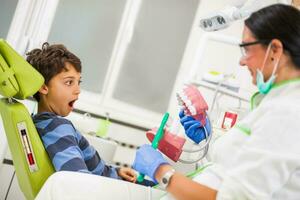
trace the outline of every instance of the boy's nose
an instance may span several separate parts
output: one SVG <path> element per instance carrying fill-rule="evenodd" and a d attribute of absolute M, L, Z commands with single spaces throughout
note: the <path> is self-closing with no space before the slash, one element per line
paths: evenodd
<path fill-rule="evenodd" d="M 75 94 L 80 94 L 81 91 L 80 86 L 77 86 L 75 90 L 74 91 Z"/>

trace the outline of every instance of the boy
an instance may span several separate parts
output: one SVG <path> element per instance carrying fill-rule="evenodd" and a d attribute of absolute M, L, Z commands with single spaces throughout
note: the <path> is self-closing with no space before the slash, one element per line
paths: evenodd
<path fill-rule="evenodd" d="M 67 116 L 73 109 L 73 105 L 78 98 L 80 92 L 81 72 L 81 62 L 79 58 L 69 51 L 62 45 L 51 45 L 44 43 L 41 49 L 35 49 L 27 53 L 27 61 L 44 76 L 45 82 L 38 92 L 33 96 L 38 102 L 38 112 L 33 118 L 33 120 L 49 156 L 54 166 L 56 171 L 75 171 L 99 175 L 119 179 L 123 179 L 132 182 L 136 182 L 136 175 L 131 168 L 115 168 L 111 166 L 107 166 L 98 153 L 88 142 L 75 128 L 71 122 L 63 117 Z"/>

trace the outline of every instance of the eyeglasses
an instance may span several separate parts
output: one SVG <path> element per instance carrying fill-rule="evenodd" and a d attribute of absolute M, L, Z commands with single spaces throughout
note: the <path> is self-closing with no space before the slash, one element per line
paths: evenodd
<path fill-rule="evenodd" d="M 244 47 L 246 47 L 254 45 L 264 43 L 266 43 L 266 40 L 258 40 L 256 41 L 244 43 L 239 44 L 239 45 L 241 52 L 243 58 L 244 56 L 244 58 L 248 56 L 247 53 L 248 55 L 248 49 Z"/>

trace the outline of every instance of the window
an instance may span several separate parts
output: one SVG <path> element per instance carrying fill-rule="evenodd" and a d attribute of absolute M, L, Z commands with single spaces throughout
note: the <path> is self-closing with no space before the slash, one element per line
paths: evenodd
<path fill-rule="evenodd" d="M 83 79 L 81 96 L 75 107 L 80 110 L 104 116 L 106 112 L 114 119 L 146 127 L 151 127 L 160 120 L 161 114 L 167 111 L 170 98 L 176 98 L 172 94 L 173 88 L 194 20 L 200 0 L 114 0 L 91 0 L 87 3 L 83 0 L 74 1 L 70 0 L 51 1 L 45 0 L 39 1 L 27 0 L 29 1 L 19 0 L 27 10 L 22 15 L 18 16 L 20 20 L 27 18 L 15 28 L 16 33 L 22 32 L 14 38 L 20 53 L 41 46 L 42 42 L 57 43 L 63 43 L 82 60 L 83 68 Z"/>
<path fill-rule="evenodd" d="M 3 0 L 1 1 L 0 12 L 0 38 L 7 38 L 7 36 L 12 19 L 15 11 L 18 0 Z"/>
<path fill-rule="evenodd" d="M 163 113 L 167 110 L 170 97 L 176 78 L 177 72 L 180 66 L 185 47 L 197 7 L 198 1 L 174 0 L 144 0 L 141 4 L 136 20 L 131 41 L 128 45 L 123 61 L 120 67 L 121 68 L 112 90 L 111 98 L 150 110 L 159 113 Z"/>
<path fill-rule="evenodd" d="M 63 43 L 81 58 L 83 65 L 83 91 L 78 105 L 79 109 L 102 115 L 108 111 L 111 117 L 128 122 L 137 123 L 136 120 L 141 120 L 140 125 L 146 125 L 141 121 L 155 121 L 161 114 L 167 110 L 173 87 L 185 48 L 198 6 L 200 0 L 130 0 L 126 1 L 94 0 L 87 3 L 83 0 L 77 1 L 65 0 L 59 2 L 48 39 L 49 43 Z"/>
<path fill-rule="evenodd" d="M 85 90 L 97 93 L 102 93 L 102 90 L 105 77 L 109 64 L 110 58 L 122 16 L 126 1 L 122 0 L 90 0 L 88 3 L 84 0 L 78 0 L 75 4 L 73 0 L 64 0 L 59 2 L 48 40 L 50 43 L 62 43 L 64 44 L 81 59 L 83 67 L 83 81 L 82 86 Z"/>

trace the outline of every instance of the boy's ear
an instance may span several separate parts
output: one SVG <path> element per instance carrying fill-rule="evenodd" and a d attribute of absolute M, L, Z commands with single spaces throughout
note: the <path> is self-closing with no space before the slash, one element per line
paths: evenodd
<path fill-rule="evenodd" d="M 46 95 L 48 93 L 48 89 L 47 85 L 43 84 L 41 88 L 39 89 L 39 93 Z"/>

